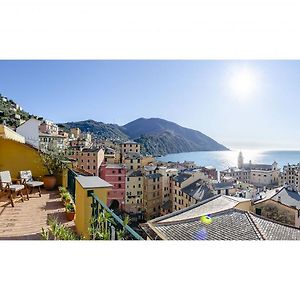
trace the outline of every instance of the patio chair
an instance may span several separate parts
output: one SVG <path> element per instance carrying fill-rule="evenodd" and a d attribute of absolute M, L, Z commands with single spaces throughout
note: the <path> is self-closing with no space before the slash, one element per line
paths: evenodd
<path fill-rule="evenodd" d="M 30 188 L 30 194 L 32 194 L 34 190 L 34 188 L 36 188 L 38 189 L 39 197 L 41 197 L 41 185 L 42 187 L 44 183 L 40 181 L 35 181 L 32 176 L 32 172 L 29 170 L 25 170 L 27 171 L 20 171 L 20 177 L 22 181 L 23 184 L 25 185 L 27 193 L 27 198 L 29 201 L 29 197 L 28 188 Z"/>
<path fill-rule="evenodd" d="M 9 191 L 9 198 L 11 202 L 12 207 L 14 207 L 14 200 L 18 200 L 18 199 L 13 197 L 13 195 L 17 196 L 24 202 L 23 194 L 22 192 L 25 188 L 25 186 L 24 185 L 19 183 L 20 180 L 12 180 L 11 176 L 9 171 L 1 171 L 0 174 L 0 187 L 3 192 Z M 12 181 L 17 182 L 15 185 Z"/>

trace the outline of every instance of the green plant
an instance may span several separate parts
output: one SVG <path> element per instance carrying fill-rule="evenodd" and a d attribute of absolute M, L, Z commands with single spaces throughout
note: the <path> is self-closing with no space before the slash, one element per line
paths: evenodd
<path fill-rule="evenodd" d="M 112 225 L 116 225 L 114 220 L 112 216 L 109 212 L 105 211 L 100 211 L 98 217 L 96 218 L 92 218 L 90 223 L 89 232 L 90 235 L 92 240 L 111 240 L 111 235 L 110 226 Z"/>
<path fill-rule="evenodd" d="M 68 192 L 66 188 L 61 186 L 57 189 L 59 189 L 59 192 L 62 197 L 62 193 L 63 194 Z"/>
<path fill-rule="evenodd" d="M 126 215 L 123 221 L 123 228 L 121 230 L 117 230 L 117 239 L 120 240 L 124 240 L 126 235 L 126 230 L 125 226 L 127 226 L 129 224 L 130 220 L 129 216 L 127 215 Z"/>
<path fill-rule="evenodd" d="M 71 199 L 71 197 L 69 193 L 70 192 L 65 192 L 61 194 L 62 201 L 63 200 Z"/>
<path fill-rule="evenodd" d="M 69 212 L 75 212 L 75 208 L 73 203 L 68 203 L 66 206 L 66 211 Z"/>
<path fill-rule="evenodd" d="M 89 229 L 89 233 L 92 240 L 110 240 L 114 237 L 111 236 L 111 226 L 118 227 L 115 225 L 117 225 L 114 219 L 110 213 L 104 210 L 104 211 L 99 212 L 98 218 L 93 218 L 91 221 Z M 125 226 L 129 224 L 130 221 L 129 216 L 126 216 L 123 222 L 123 226 L 121 230 L 116 230 L 116 236 L 118 240 L 124 240 L 126 236 L 126 230 Z"/>
<path fill-rule="evenodd" d="M 58 222 L 59 221 L 55 218 L 50 218 L 48 222 L 49 226 L 48 229 L 41 228 L 41 239 L 46 240 L 79 240 L 80 238 L 69 228 Z"/>
<path fill-rule="evenodd" d="M 46 152 L 40 152 L 40 156 L 43 164 L 47 170 L 50 176 L 51 175 L 59 175 L 66 166 L 64 160 L 65 162 L 65 157 L 60 153 L 54 152 L 50 152 L 44 153 Z"/>

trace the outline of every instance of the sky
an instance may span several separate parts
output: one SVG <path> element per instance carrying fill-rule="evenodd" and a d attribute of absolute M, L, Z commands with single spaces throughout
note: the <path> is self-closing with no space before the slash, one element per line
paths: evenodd
<path fill-rule="evenodd" d="M 169 60 L 153 61 L 149 60 L 123 61 L 95 61 L 91 60 L 81 61 L 62 60 L 34 61 L 8 61 L 0 61 L 0 93 L 15 101 L 22 106 L 24 110 L 57 122 L 77 121 L 91 119 L 108 123 L 115 123 L 122 125 L 141 117 L 149 118 L 156 117 L 175 122 L 182 126 L 198 130 L 232 149 L 292 150 L 300 148 L 300 137 L 298 121 L 300 114 L 300 61 L 243 61 L 217 60 L 213 61 L 203 60 L 192 61 L 184 60 L 173 61 Z"/>

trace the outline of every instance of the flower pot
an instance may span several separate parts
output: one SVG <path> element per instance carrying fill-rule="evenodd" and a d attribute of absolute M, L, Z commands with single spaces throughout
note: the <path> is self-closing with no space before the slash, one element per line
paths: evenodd
<path fill-rule="evenodd" d="M 70 221 L 74 220 L 75 214 L 75 212 L 66 212 L 67 220 Z"/>
<path fill-rule="evenodd" d="M 53 190 L 55 188 L 56 184 L 56 177 L 53 175 L 47 175 L 43 177 L 44 187 L 47 190 Z"/>

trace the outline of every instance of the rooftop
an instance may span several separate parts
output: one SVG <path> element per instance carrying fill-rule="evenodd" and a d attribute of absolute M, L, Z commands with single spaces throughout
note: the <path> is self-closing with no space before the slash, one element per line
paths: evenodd
<path fill-rule="evenodd" d="M 80 175 L 76 177 L 76 179 L 83 188 L 108 188 L 113 186 L 104 180 L 97 176 L 86 176 Z"/>
<path fill-rule="evenodd" d="M 127 167 L 125 165 L 121 164 L 108 164 L 104 165 L 106 168 L 117 169 L 124 169 Z"/>
<path fill-rule="evenodd" d="M 154 239 L 173 240 L 300 240 L 300 229 L 279 223 L 254 214 L 250 212 L 242 211 L 235 208 L 212 214 L 211 217 L 212 222 L 210 224 L 206 224 L 201 221 L 199 217 L 195 218 L 182 220 L 178 221 L 160 222 L 151 221 L 143 225 L 142 227 L 150 238 Z"/>
<path fill-rule="evenodd" d="M 221 195 L 216 196 L 212 197 L 196 204 L 186 208 L 179 211 L 176 211 L 166 216 L 152 220 L 162 223 L 165 222 L 183 220 L 193 218 L 198 218 L 205 215 L 215 213 L 233 208 L 239 203 L 244 202 L 250 201 L 250 199 Z"/>
<path fill-rule="evenodd" d="M 139 153 L 134 152 L 130 152 L 125 155 L 125 159 L 141 159 L 142 157 L 143 156 Z"/>
<path fill-rule="evenodd" d="M 173 177 L 173 180 L 177 182 L 181 183 L 188 179 L 188 178 L 192 176 L 193 175 L 185 173 L 181 173 L 177 175 L 178 176 Z"/>
<path fill-rule="evenodd" d="M 143 176 L 142 172 L 139 168 L 139 170 L 134 171 L 129 174 L 128 177 L 139 177 Z"/>
<path fill-rule="evenodd" d="M 213 186 L 215 190 L 229 189 L 234 188 L 234 183 L 232 182 L 218 182 L 220 183 L 215 183 Z"/>
<path fill-rule="evenodd" d="M 155 174 L 151 174 L 145 175 L 146 178 L 153 179 L 159 178 L 163 176 L 164 175 L 162 175 L 158 173 L 153 173 Z"/>
<path fill-rule="evenodd" d="M 213 193 L 212 192 L 208 187 L 207 185 L 202 182 L 202 180 L 199 180 L 189 185 L 182 189 L 183 190 L 181 191 L 190 196 L 198 201 L 202 201 L 210 198 L 213 197 Z"/>
<path fill-rule="evenodd" d="M 123 143 L 124 144 L 138 144 L 138 143 L 134 141 L 129 140 Z"/>

